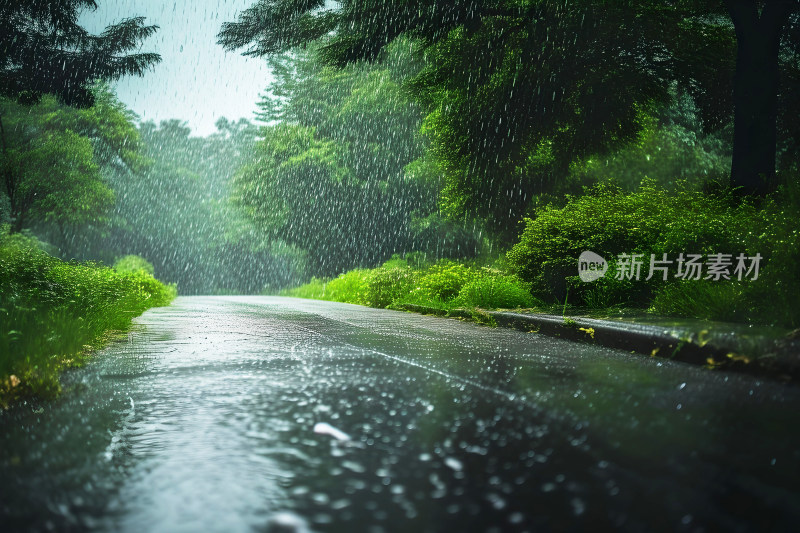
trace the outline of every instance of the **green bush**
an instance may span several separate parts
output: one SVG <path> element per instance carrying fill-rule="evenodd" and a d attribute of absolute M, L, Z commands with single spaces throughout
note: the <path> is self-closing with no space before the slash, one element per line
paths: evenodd
<path fill-rule="evenodd" d="M 152 276 L 154 276 L 154 268 L 152 264 L 140 256 L 136 255 L 126 255 L 116 260 L 113 266 L 115 270 L 121 273 L 128 273 L 143 272 Z"/>
<path fill-rule="evenodd" d="M 568 287 L 570 301 L 586 303 L 586 295 L 589 291 L 600 292 L 590 283 L 577 283 L 577 260 L 582 251 L 591 250 L 606 258 L 612 268 L 605 278 L 613 278 L 617 275 L 614 267 L 617 256 L 624 253 L 644 255 L 643 275 L 637 283 L 603 282 L 603 298 L 610 301 L 643 305 L 647 303 L 658 280 L 645 281 L 650 255 L 654 254 L 659 258 L 665 252 L 674 258 L 679 253 L 736 253 L 748 251 L 742 235 L 752 218 L 752 207 L 745 205 L 734 208 L 731 197 L 707 195 L 699 192 L 685 190 L 672 194 L 646 181 L 638 191 L 628 194 L 608 183 L 589 190 L 585 196 L 570 198 L 563 208 L 549 206 L 539 210 L 534 219 L 526 219 L 526 225 L 519 242 L 506 254 L 510 268 L 524 280 L 532 283 L 534 292 L 552 301 L 564 301 Z"/>
<path fill-rule="evenodd" d="M 751 227 L 742 234 L 748 252 L 756 251 L 763 256 L 757 280 L 672 283 L 660 289 L 656 294 L 651 307 L 652 311 L 662 314 L 782 326 L 793 328 L 800 327 L 800 306 L 796 305 L 800 297 L 800 225 L 797 221 L 797 204 L 785 196 L 785 190 L 770 198 L 766 199 L 760 209 L 752 214 L 749 220 Z"/>
<path fill-rule="evenodd" d="M 128 329 L 131 319 L 150 307 L 166 305 L 175 297 L 176 287 L 164 285 L 145 272 L 124 274 L 98 264 L 88 263 L 63 262 L 45 253 L 31 240 L 15 235 L 0 237 L 0 405 L 16 397 L 30 393 L 45 395 L 58 392 L 58 373 L 61 368 L 81 362 L 91 347 L 101 344 L 110 331 Z"/>
<path fill-rule="evenodd" d="M 381 267 L 371 271 L 368 282 L 364 303 L 369 306 L 383 308 L 388 306 L 395 301 L 408 294 L 414 289 L 417 276 L 413 270 L 409 268 L 385 268 Z"/>
<path fill-rule="evenodd" d="M 563 302 L 567 295 L 570 303 L 595 307 L 606 307 L 619 304 L 650 308 L 656 312 L 693 317 L 742 320 L 794 326 L 799 318 L 794 303 L 800 294 L 800 244 L 795 203 L 787 199 L 785 192 L 759 201 L 740 200 L 725 191 L 713 193 L 683 189 L 670 193 L 646 180 L 637 192 L 625 193 L 610 184 L 597 186 L 580 197 L 570 197 L 564 207 L 549 206 L 538 210 L 535 217 L 528 219 L 519 241 L 506 255 L 510 269 L 522 279 L 532 284 L 534 294 L 550 302 Z M 671 277 L 664 282 L 659 274 L 646 282 L 651 254 L 660 259 L 665 252 L 673 262 L 680 253 L 702 254 L 704 258 L 713 253 L 754 256 L 758 252 L 762 257 L 759 280 L 744 280 L 739 285 L 730 280 L 682 283 L 674 279 L 675 265 L 670 270 Z M 577 260 L 580 253 L 587 250 L 597 252 L 609 262 L 609 272 L 601 280 L 583 284 L 578 278 Z M 616 258 L 621 253 L 644 254 L 640 280 L 616 280 Z M 734 308 L 752 311 L 730 311 Z"/>
<path fill-rule="evenodd" d="M 399 254 L 393 254 L 391 258 L 383 263 L 381 266 L 386 269 L 395 268 L 404 268 L 410 266 L 405 258 L 401 258 Z"/>
<path fill-rule="evenodd" d="M 477 307 L 486 309 L 499 308 L 529 308 L 539 303 L 530 293 L 531 288 L 529 283 L 522 282 L 518 277 L 511 275 L 505 275 L 497 271 L 493 271 L 483 268 L 483 272 L 464 285 L 460 291 L 457 300 L 458 304 L 468 307 Z"/>
<path fill-rule="evenodd" d="M 476 272 L 463 264 L 448 260 L 441 260 L 423 272 L 417 283 L 417 291 L 421 293 L 424 297 L 446 301 L 456 298 L 464 285 L 471 281 L 475 277 Z"/>
<path fill-rule="evenodd" d="M 490 308 L 507 308 L 530 307 L 539 303 L 531 294 L 529 285 L 513 275 L 508 275 L 497 269 L 471 267 L 444 259 L 422 270 L 417 270 L 404 266 L 395 258 L 380 267 L 370 270 L 358 269 L 347 272 L 328 282 L 314 278 L 307 285 L 281 292 L 285 295 L 346 302 L 383 308 L 396 304 L 413 304 L 440 309 L 450 309 L 460 306 Z"/>
<path fill-rule="evenodd" d="M 745 297 L 747 283 L 741 283 L 735 282 L 722 284 L 712 281 L 685 281 L 668 285 L 662 289 L 656 294 L 651 307 L 655 312 L 665 315 L 679 316 L 713 320 L 737 322 L 748 322 L 748 316 L 753 310 Z"/>
<path fill-rule="evenodd" d="M 341 274 L 336 278 L 327 283 L 322 299 L 358 304 L 364 304 L 368 301 L 369 285 L 371 275 L 369 270 L 357 269 Z"/>
<path fill-rule="evenodd" d="M 308 283 L 298 287 L 282 290 L 280 294 L 286 296 L 360 304 L 367 304 L 369 292 L 369 283 L 372 276 L 372 270 L 356 269 L 342 274 L 332 280 L 328 280 L 314 277 Z"/>

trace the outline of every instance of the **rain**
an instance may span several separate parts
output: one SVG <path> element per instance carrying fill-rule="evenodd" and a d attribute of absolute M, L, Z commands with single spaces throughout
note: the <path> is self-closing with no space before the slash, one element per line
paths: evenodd
<path fill-rule="evenodd" d="M 800 389 L 800 275 L 800 129 L 800 3 L 793 1 L 647 4 L 546 0 L 338 0 L 0 1 L 0 531 L 522 532 L 527 531 L 792 531 L 800 524 Z"/>

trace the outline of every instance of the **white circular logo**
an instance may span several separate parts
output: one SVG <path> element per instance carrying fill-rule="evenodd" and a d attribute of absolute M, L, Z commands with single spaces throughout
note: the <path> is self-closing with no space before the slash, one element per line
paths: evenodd
<path fill-rule="evenodd" d="M 608 265 L 606 261 L 602 256 L 590 251 L 584 251 L 579 255 L 578 263 L 579 277 L 584 282 L 592 282 L 604 276 L 608 269 Z"/>

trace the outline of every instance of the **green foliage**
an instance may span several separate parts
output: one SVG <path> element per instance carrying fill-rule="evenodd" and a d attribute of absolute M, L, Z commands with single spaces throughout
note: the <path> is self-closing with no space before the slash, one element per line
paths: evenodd
<path fill-rule="evenodd" d="M 271 55 L 311 44 L 327 64 L 339 67 L 383 60 L 398 41 L 411 42 L 424 53 L 425 65 L 405 86 L 426 114 L 422 129 L 431 145 L 426 156 L 439 164 L 441 183 L 440 209 L 447 217 L 464 222 L 479 218 L 502 242 L 513 237 L 513 226 L 536 195 L 559 189 L 576 164 L 588 174 L 609 174 L 597 164 L 609 161 L 616 150 L 641 141 L 641 145 L 616 161 L 621 168 L 610 169 L 616 174 L 630 170 L 637 182 L 635 158 L 651 155 L 662 172 L 646 172 L 664 183 L 684 176 L 718 176 L 727 160 L 719 159 L 674 127 L 647 130 L 652 117 L 678 94 L 688 94 L 697 109 L 697 116 L 706 134 L 729 126 L 736 105 L 738 147 L 734 159 L 774 161 L 774 123 L 767 117 L 777 115 L 782 168 L 791 168 L 798 137 L 796 123 L 800 77 L 797 39 L 800 15 L 798 2 L 768 2 L 761 7 L 745 2 L 626 2 L 511 0 L 442 2 L 437 0 L 368 2 L 345 0 L 328 7 L 322 1 L 281 0 L 261 1 L 222 28 L 219 42 L 229 49 L 247 48 L 246 55 Z M 759 39 L 745 37 L 761 25 L 768 27 L 778 53 L 770 46 L 755 46 Z M 733 80 L 749 92 L 734 103 Z M 763 123 L 763 135 L 740 137 Z M 756 118 L 754 123 L 740 127 L 747 116 Z M 775 76 L 766 64 L 773 57 Z M 737 63 L 736 49 L 746 51 Z M 773 77 L 781 81 L 763 89 Z"/>
<path fill-rule="evenodd" d="M 352 65 L 340 70 L 327 67 L 318 59 L 318 46 L 270 59 L 276 78 L 260 102 L 261 118 L 270 124 L 262 130 L 263 140 L 256 144 L 254 156 L 235 174 L 232 199 L 268 238 L 279 238 L 307 252 L 308 275 L 327 276 L 356 267 L 379 264 L 393 253 L 417 249 L 439 257 L 452 252 L 453 256 L 474 254 L 474 237 L 466 231 L 458 232 L 452 223 L 438 223 L 436 197 L 439 186 L 434 169 L 425 166 L 423 141 L 418 133 L 422 115 L 420 108 L 410 101 L 401 88 L 401 80 L 419 70 L 418 60 L 408 51 L 415 46 L 405 41 L 388 48 L 386 62 L 379 65 Z"/>
<path fill-rule="evenodd" d="M 328 282 L 321 299 L 359 304 L 367 304 L 370 292 L 371 271 L 363 269 L 356 269 L 342 274 Z"/>
<path fill-rule="evenodd" d="M 409 266 L 408 262 L 405 258 L 401 258 L 399 254 L 393 254 L 391 258 L 383 263 L 381 266 L 385 269 L 392 268 L 404 268 Z"/>
<path fill-rule="evenodd" d="M 531 296 L 530 285 L 511 275 L 494 268 L 482 268 L 472 267 L 450 260 L 441 260 L 435 264 L 418 268 L 410 268 L 405 260 L 395 257 L 380 267 L 370 270 L 358 269 L 347 272 L 328 282 L 315 278 L 303 286 L 284 291 L 283 295 L 346 302 L 382 308 L 398 304 L 413 304 L 440 309 L 449 309 L 460 307 L 502 308 L 531 307 L 539 302 Z"/>
<path fill-rule="evenodd" d="M 356 269 L 344 273 L 333 279 L 329 280 L 314 277 L 307 283 L 298 287 L 282 290 L 280 294 L 286 296 L 351 303 L 363 305 L 367 305 L 370 298 L 376 298 L 377 290 L 370 287 L 373 271 L 366 269 Z"/>
<path fill-rule="evenodd" d="M 0 357 L 0 404 L 24 394 L 50 395 L 59 391 L 58 372 L 64 367 L 82 362 L 91 348 L 101 345 L 110 332 L 127 330 L 132 319 L 150 307 L 167 305 L 176 295 L 175 287 L 164 285 L 145 272 L 123 273 L 92 263 L 63 262 L 41 251 L 34 240 L 18 235 L 0 237 Z"/>
<path fill-rule="evenodd" d="M 563 301 L 567 288 L 567 278 L 577 278 L 577 259 L 581 252 L 590 250 L 612 261 L 621 253 L 643 253 L 649 258 L 652 252 L 660 258 L 662 253 L 731 253 L 739 242 L 737 213 L 722 199 L 686 190 L 673 196 L 646 180 L 638 191 L 627 194 L 612 184 L 602 184 L 590 190 L 583 197 L 570 197 L 563 208 L 550 206 L 539 209 L 534 219 L 526 219 L 526 225 L 519 242 L 507 254 L 510 267 L 523 279 L 533 283 L 534 292 L 552 300 Z M 620 291 L 632 299 L 629 303 L 645 304 L 647 289 L 635 295 L 623 284 Z M 593 286 L 586 284 L 575 284 L 575 295 L 582 298 L 584 292 Z M 614 290 L 612 281 L 605 291 Z M 647 287 L 646 283 L 641 282 L 635 287 Z"/>
<path fill-rule="evenodd" d="M 389 268 L 380 267 L 371 271 L 368 281 L 364 304 L 374 307 L 383 308 L 388 306 L 413 290 L 415 286 L 416 278 L 416 274 L 412 269 L 399 267 Z"/>
<path fill-rule="evenodd" d="M 74 231 L 88 227 L 100 227 L 108 223 L 110 210 L 114 202 L 114 195 L 106 176 L 109 171 L 136 172 L 144 168 L 145 162 L 140 153 L 141 145 L 139 135 L 133 123 L 134 115 L 121 104 L 107 86 L 99 84 L 92 87 L 95 106 L 87 109 L 77 109 L 59 104 L 53 96 L 43 97 L 37 105 L 26 107 L 7 99 L 0 100 L 3 151 L 0 165 L 5 199 L 13 231 L 31 228 L 64 246 L 69 240 Z"/>
<path fill-rule="evenodd" d="M 327 245 L 337 232 L 352 228 L 343 228 L 335 224 L 336 214 L 341 206 L 345 204 L 348 193 L 352 193 L 352 177 L 341 161 L 338 150 L 333 142 L 317 139 L 313 129 L 296 126 L 277 125 L 264 129 L 265 139 L 256 146 L 256 159 L 239 170 L 233 179 L 234 200 L 256 224 L 263 231 L 272 238 L 280 236 L 293 244 L 306 245 L 314 236 Z"/>
<path fill-rule="evenodd" d="M 79 234 L 72 240 L 74 255 L 99 259 L 109 263 L 132 251 L 148 258 L 161 278 L 178 284 L 184 294 L 207 294 L 228 291 L 243 293 L 260 293 L 268 287 L 276 289 L 286 286 L 303 271 L 304 252 L 281 240 L 268 238 L 237 208 L 229 202 L 232 175 L 251 154 L 258 132 L 257 128 L 246 120 L 230 121 L 222 117 L 216 123 L 217 131 L 205 137 L 191 136 L 191 131 L 184 122 L 177 120 L 162 121 L 159 125 L 147 121 L 140 125 L 142 154 L 151 163 L 136 174 L 116 169 L 110 173 L 110 182 L 118 196 L 113 218 L 103 237 L 92 239 Z"/>
<path fill-rule="evenodd" d="M 160 55 L 152 53 L 127 53 L 139 48 L 143 40 L 155 33 L 157 26 L 144 26 L 144 17 L 131 17 L 106 28 L 101 35 L 91 35 L 77 23 L 80 13 L 84 9 L 97 9 L 94 0 L 60 0 L 56 2 L 44 2 L 36 0 L 15 0 L 0 3 L 0 95 L 15 98 L 28 103 L 38 102 L 44 94 L 57 95 L 60 101 L 70 105 L 89 107 L 95 102 L 90 86 L 97 80 L 114 80 L 124 75 L 140 75 L 160 60 Z"/>
<path fill-rule="evenodd" d="M 748 283 L 731 282 L 722 284 L 718 282 L 701 280 L 697 281 L 686 281 L 669 285 L 657 292 L 650 308 L 657 314 L 734 322 L 748 322 L 752 320 L 753 307 L 751 301 L 745 297 L 748 287 Z"/>
<path fill-rule="evenodd" d="M 655 297 L 652 309 L 661 313 L 790 325 L 799 322 L 792 300 L 800 296 L 798 269 L 800 242 L 796 220 L 796 205 L 783 193 L 756 206 L 752 202 L 736 200 L 731 194 L 681 190 L 671 193 L 646 180 L 638 191 L 627 193 L 609 184 L 597 186 L 582 197 L 570 197 L 564 207 L 547 206 L 537 211 L 535 218 L 528 219 L 519 241 L 507 254 L 510 268 L 524 280 L 531 283 L 535 294 L 551 302 L 563 302 L 568 289 L 571 303 L 602 307 L 621 304 L 648 308 Z M 663 281 L 660 273 L 646 281 L 651 253 L 659 260 L 665 252 L 673 262 L 680 253 L 708 255 L 714 253 L 754 256 L 759 253 L 763 258 L 758 279 L 737 283 L 727 280 L 682 283 L 672 278 Z M 577 258 L 586 249 L 597 253 L 609 260 L 610 268 L 604 278 L 592 283 L 581 283 L 577 277 Z M 616 258 L 621 253 L 645 255 L 640 279 L 616 279 Z"/>
<path fill-rule="evenodd" d="M 714 134 L 703 133 L 698 110 L 686 94 L 674 96 L 676 103 L 660 111 L 655 118 L 651 119 L 636 142 L 604 157 L 594 156 L 581 163 L 574 163 L 566 182 L 555 189 L 568 192 L 581 193 L 580 184 L 589 184 L 612 180 L 628 191 L 636 190 L 643 179 L 650 178 L 663 188 L 673 190 L 684 182 L 697 189 L 708 183 L 726 183 L 731 161 L 730 129 Z"/>
<path fill-rule="evenodd" d="M 460 307 L 496 308 L 545 307 L 545 303 L 570 305 L 601 309 L 623 306 L 648 307 L 655 313 L 685 317 L 737 321 L 797 327 L 800 315 L 794 303 L 800 296 L 800 230 L 792 214 L 797 212 L 796 186 L 755 205 L 722 191 L 711 194 L 690 189 L 666 190 L 649 181 L 645 181 L 637 191 L 626 192 L 610 184 L 599 185 L 580 197 L 570 197 L 564 207 L 547 206 L 539 210 L 535 219 L 528 219 L 519 242 L 505 256 L 510 272 L 498 268 L 478 267 L 444 259 L 431 265 L 412 254 L 401 260 L 397 255 L 377 269 L 350 271 L 327 283 L 317 278 L 305 286 L 287 292 L 291 295 L 384 307 L 402 304 L 414 304 L 444 310 Z M 663 280 L 660 274 L 647 281 L 650 253 L 660 259 L 665 252 L 674 261 L 680 253 L 762 255 L 758 279 L 730 280 L 681 281 L 673 277 Z M 610 269 L 604 278 L 585 284 L 577 278 L 577 258 L 584 250 L 591 250 L 609 259 Z M 639 279 L 617 279 L 616 257 L 622 253 L 642 253 L 645 259 Z"/>
<path fill-rule="evenodd" d="M 780 190 L 762 202 L 758 209 L 740 207 L 739 214 L 743 219 L 741 239 L 749 253 L 759 252 L 763 257 L 758 279 L 739 282 L 674 283 L 667 286 L 657 292 L 651 306 L 652 311 L 663 314 L 771 325 L 795 328 L 800 327 L 800 309 L 797 305 L 800 295 L 800 225 L 797 221 L 797 214 L 800 210 L 800 198 L 796 195 L 800 189 L 796 181 L 789 187 Z"/>
<path fill-rule="evenodd" d="M 463 287 L 473 279 L 476 275 L 476 271 L 463 264 L 449 260 L 442 260 L 424 270 L 418 281 L 416 291 L 431 299 L 445 300 L 451 300 L 458 296 Z"/>
<path fill-rule="evenodd" d="M 545 192 L 565 178 L 571 162 L 595 154 L 603 154 L 635 140 L 655 106 L 669 99 L 657 69 L 645 70 L 648 50 L 639 62 L 619 61 L 619 55 L 630 45 L 628 39 L 643 40 L 646 26 L 632 22 L 635 10 L 621 11 L 610 6 L 601 12 L 578 1 L 565 6 L 531 2 L 513 23 L 504 18 L 486 17 L 475 32 L 460 27 L 428 49 L 428 68 L 411 83 L 415 95 L 429 99 L 431 112 L 425 119 L 424 130 L 431 138 L 431 151 L 442 164 L 445 182 L 441 207 L 450 217 L 485 217 L 495 233 L 509 239 L 513 222 L 521 216 L 534 194 Z M 611 40 L 608 32 L 620 25 L 628 26 Z M 586 17 L 594 21 L 591 26 L 583 23 Z M 573 57 L 583 58 L 575 64 Z"/>
<path fill-rule="evenodd" d="M 256 145 L 256 158 L 236 172 L 233 182 L 233 200 L 268 239 L 281 239 L 292 245 L 309 250 L 310 273 L 325 273 L 342 270 L 346 265 L 363 260 L 372 250 L 365 248 L 364 240 L 353 236 L 362 235 L 373 222 L 369 217 L 370 211 L 358 211 L 352 203 L 352 199 L 362 197 L 362 186 L 342 160 L 342 149 L 332 141 L 318 138 L 313 128 L 280 124 L 263 129 L 265 139 Z"/>
<path fill-rule="evenodd" d="M 15 199 L 19 199 L 23 211 L 18 212 L 20 218 L 31 218 L 38 222 L 79 225 L 102 220 L 102 216 L 113 203 L 113 193 L 101 177 L 99 167 L 94 163 L 90 141 L 67 129 L 63 132 L 47 132 L 33 140 L 26 150 L 11 154 L 9 164 L 20 170 L 19 180 L 16 184 Z"/>
<path fill-rule="evenodd" d="M 91 141 L 94 159 L 100 168 L 109 169 L 113 168 L 125 172 L 139 172 L 147 168 L 148 161 L 142 155 L 143 146 L 135 122 L 139 118 L 119 100 L 111 87 L 104 83 L 96 83 L 91 87 L 94 103 L 90 108 L 76 109 L 60 105 L 52 98 L 45 98 L 34 108 L 27 108 L 28 115 L 34 114 L 38 116 L 44 129 L 58 131 L 66 130 L 75 132 Z"/>
<path fill-rule="evenodd" d="M 132 273 L 143 272 L 152 276 L 154 276 L 154 268 L 152 264 L 142 257 L 131 254 L 118 258 L 113 265 L 114 270 L 121 273 Z"/>
<path fill-rule="evenodd" d="M 327 283 L 325 279 L 314 277 L 307 283 L 300 286 L 281 290 L 280 295 L 285 296 L 310 299 L 329 300 L 349 302 L 348 298 L 339 299 L 327 298 L 326 293 Z"/>
<path fill-rule="evenodd" d="M 525 283 L 515 276 L 503 274 L 496 270 L 484 269 L 480 274 L 463 286 L 458 295 L 457 303 L 466 307 L 476 307 L 485 309 L 512 308 L 530 308 L 542 303 L 531 296 L 531 287 L 529 283 Z"/>

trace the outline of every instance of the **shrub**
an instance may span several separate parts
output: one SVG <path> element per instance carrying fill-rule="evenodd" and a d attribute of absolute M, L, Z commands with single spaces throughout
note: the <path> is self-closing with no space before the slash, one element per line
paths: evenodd
<path fill-rule="evenodd" d="M 63 262 L 43 252 L 31 240 L 16 235 L 0 237 L 0 405 L 28 392 L 47 396 L 59 390 L 58 375 L 60 368 L 81 362 L 86 353 L 86 347 L 100 345 L 109 331 L 128 329 L 132 318 L 149 308 L 168 304 L 176 295 L 176 287 L 164 285 L 143 271 L 125 274 L 94 263 Z"/>
<path fill-rule="evenodd" d="M 399 254 L 393 254 L 391 258 L 383 263 L 382 267 L 387 269 L 394 268 L 404 268 L 409 266 L 409 265 L 406 259 L 400 257 Z"/>
<path fill-rule="evenodd" d="M 758 278 L 754 280 L 715 282 L 672 283 L 660 289 L 656 294 L 651 307 L 652 311 L 662 314 L 773 325 L 795 328 L 800 327 L 800 306 L 796 305 L 800 297 L 800 228 L 797 223 L 796 204 L 779 194 L 765 200 L 760 210 L 752 212 L 747 220 L 750 225 L 749 230 L 743 230 L 742 238 L 748 253 L 759 252 L 763 257 Z"/>
<path fill-rule="evenodd" d="M 701 280 L 697 281 L 685 281 L 669 285 L 660 290 L 655 296 L 651 309 L 660 314 L 713 320 L 746 322 L 752 310 L 743 296 L 746 288 L 746 283 L 729 283 L 721 284 L 717 282 Z"/>
<path fill-rule="evenodd" d="M 128 273 L 143 272 L 152 276 L 154 276 L 154 268 L 152 264 L 142 257 L 137 255 L 126 255 L 116 260 L 113 267 L 116 271 L 123 273 Z"/>
<path fill-rule="evenodd" d="M 673 194 L 657 187 L 651 181 L 645 181 L 637 192 L 625 193 L 611 184 L 603 184 L 587 191 L 587 196 L 570 197 L 563 208 L 548 206 L 538 211 L 535 218 L 528 219 L 520 240 L 507 254 L 509 265 L 523 280 L 533 283 L 533 292 L 549 300 L 563 301 L 569 288 L 570 301 L 585 304 L 589 301 L 647 305 L 655 288 L 664 286 L 659 277 L 645 283 L 648 264 L 643 265 L 643 274 L 639 281 L 615 283 L 615 259 L 620 253 L 642 254 L 647 263 L 652 253 L 659 258 L 666 252 L 674 259 L 681 252 L 702 254 L 751 252 L 742 236 L 752 224 L 754 209 L 748 204 L 736 206 L 732 198 L 724 195 L 712 196 L 695 191 L 683 190 Z M 591 250 L 606 258 L 611 268 L 604 281 L 592 283 L 577 283 L 577 257 L 585 250 Z"/>
<path fill-rule="evenodd" d="M 313 276 L 309 282 L 301 286 L 283 290 L 279 293 L 284 296 L 312 299 L 325 299 L 326 287 L 327 284 L 325 279 L 314 277 Z"/>
<path fill-rule="evenodd" d="M 800 313 L 795 303 L 800 295 L 800 238 L 796 219 L 797 205 L 783 192 L 759 201 L 738 199 L 726 192 L 706 193 L 684 189 L 671 194 L 645 180 L 638 191 L 629 193 L 607 184 L 595 187 L 581 197 L 570 197 L 563 208 L 548 206 L 537 211 L 535 218 L 528 219 L 519 241 L 507 254 L 510 269 L 531 284 L 534 294 L 551 301 L 563 301 L 568 294 L 570 303 L 599 307 L 622 304 L 645 307 L 660 313 L 723 320 L 739 320 L 796 327 Z M 758 280 L 747 279 L 738 284 L 731 280 L 682 282 L 671 277 L 665 281 L 658 275 L 646 282 L 651 253 L 660 259 L 665 252 L 673 262 L 680 253 L 749 255 L 762 254 Z M 611 267 L 605 277 L 592 283 L 581 283 L 577 275 L 577 258 L 584 250 L 591 250 L 606 258 Z M 644 254 L 640 280 L 616 280 L 616 258 L 620 253 Z"/>
<path fill-rule="evenodd" d="M 476 274 L 474 270 L 460 263 L 447 260 L 441 260 L 428 268 L 417 281 L 417 291 L 426 297 L 446 301 L 451 300 L 457 297 L 463 286 L 473 279 Z"/>
<path fill-rule="evenodd" d="M 358 304 L 364 304 L 368 301 L 369 283 L 371 275 L 369 270 L 357 269 L 342 274 L 326 284 L 322 299 L 336 301 Z"/>
<path fill-rule="evenodd" d="M 462 287 L 456 301 L 461 305 L 469 307 L 489 308 L 510 308 L 531 307 L 537 304 L 536 299 L 531 295 L 529 283 L 522 282 L 518 277 L 484 269 L 485 270 Z"/>
<path fill-rule="evenodd" d="M 386 307 L 395 301 L 411 292 L 415 286 L 416 276 L 414 272 L 409 268 L 386 268 L 380 267 L 372 271 L 368 281 L 368 285 L 364 301 L 365 304 L 374 307 Z"/>

